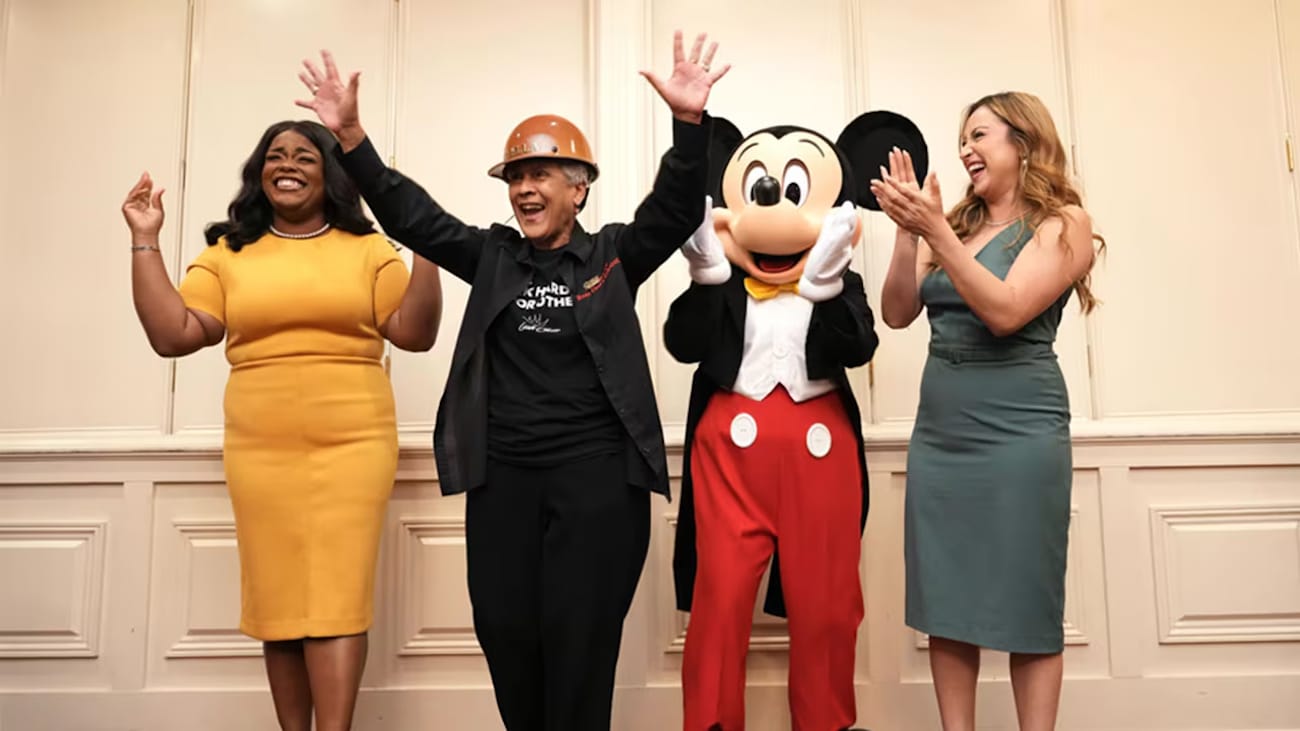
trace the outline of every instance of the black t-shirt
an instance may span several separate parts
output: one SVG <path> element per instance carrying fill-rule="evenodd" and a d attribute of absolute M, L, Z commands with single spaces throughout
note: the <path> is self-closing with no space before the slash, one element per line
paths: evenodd
<path fill-rule="evenodd" d="M 552 466 L 594 456 L 615 453 L 624 448 L 625 430 L 606 395 L 589 352 L 575 323 L 573 294 L 556 272 L 564 249 L 532 250 L 531 261 L 534 271 L 532 282 L 496 319 L 487 331 L 488 377 L 488 457 L 520 466 Z"/>

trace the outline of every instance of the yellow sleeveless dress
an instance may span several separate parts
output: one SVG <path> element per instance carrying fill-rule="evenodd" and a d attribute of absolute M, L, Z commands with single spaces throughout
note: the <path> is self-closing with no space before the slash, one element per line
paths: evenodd
<path fill-rule="evenodd" d="M 179 290 L 187 306 L 218 318 L 226 327 L 226 353 L 231 369 L 225 392 L 224 468 L 235 517 L 241 572 L 241 631 L 263 641 L 356 634 L 367 630 L 372 621 L 375 565 L 384 516 L 394 479 L 398 453 L 393 395 L 382 361 L 384 346 L 378 327 L 396 310 L 410 278 L 406 266 L 385 238 L 377 234 L 363 236 L 332 230 L 316 238 L 295 240 L 269 234 L 235 252 L 223 240 L 203 251 L 188 268 Z"/>

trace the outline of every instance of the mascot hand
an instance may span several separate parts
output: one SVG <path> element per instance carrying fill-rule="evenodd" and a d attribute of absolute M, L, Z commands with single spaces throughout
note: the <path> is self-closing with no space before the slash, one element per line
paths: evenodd
<path fill-rule="evenodd" d="M 843 274 L 850 264 L 856 228 L 859 224 L 858 214 L 852 202 L 846 202 L 839 207 L 832 209 L 825 218 L 817 241 L 809 253 L 798 287 L 798 293 L 813 302 L 822 302 L 838 296 L 843 288 Z"/>
<path fill-rule="evenodd" d="M 724 283 L 729 280 L 731 273 L 731 266 L 725 255 L 724 248 L 715 231 L 712 213 L 713 209 L 711 196 L 706 196 L 703 223 L 682 246 L 681 251 L 689 263 L 689 270 L 692 281 L 704 285 L 715 285 Z"/>

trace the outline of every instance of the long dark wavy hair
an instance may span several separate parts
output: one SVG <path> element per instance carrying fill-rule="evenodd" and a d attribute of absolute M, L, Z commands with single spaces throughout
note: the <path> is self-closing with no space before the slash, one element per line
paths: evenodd
<path fill-rule="evenodd" d="M 337 141 L 324 125 L 309 121 L 280 121 L 267 128 L 253 152 L 243 164 L 241 175 L 242 186 L 227 208 L 227 220 L 210 223 L 203 232 L 208 245 L 214 245 L 224 236 L 230 248 L 236 251 L 266 235 L 273 221 L 273 208 L 262 187 L 262 173 L 268 149 L 275 137 L 288 130 L 296 131 L 312 142 L 318 149 L 322 163 L 325 191 L 324 218 L 332 227 L 360 235 L 374 232 L 374 224 L 363 214 L 357 189 L 334 156 Z"/>

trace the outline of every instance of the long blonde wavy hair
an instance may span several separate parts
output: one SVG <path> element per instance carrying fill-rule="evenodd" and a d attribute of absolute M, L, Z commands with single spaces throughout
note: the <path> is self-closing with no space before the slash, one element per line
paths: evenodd
<path fill-rule="evenodd" d="M 1064 232 L 1071 222 L 1060 212 L 1067 205 L 1083 205 L 1081 196 L 1068 177 L 1066 154 L 1049 111 L 1037 96 L 1022 92 L 1000 92 L 983 97 L 967 107 L 962 115 L 959 139 L 970 116 L 981 107 L 986 108 L 1008 125 L 1010 138 L 1019 150 L 1022 160 L 1019 193 L 1027 209 L 1021 223 L 1036 231 L 1045 220 L 1060 216 L 1063 226 L 1060 243 L 1069 252 Z M 965 197 L 948 212 L 947 220 L 959 239 L 964 240 L 981 229 L 990 218 L 986 202 L 975 194 L 973 184 L 967 187 Z M 1099 303 L 1090 287 L 1090 268 L 1074 285 L 1083 312 L 1090 312 Z M 1099 243 L 1097 254 L 1105 252 L 1105 239 L 1094 232 L 1092 238 Z"/>

